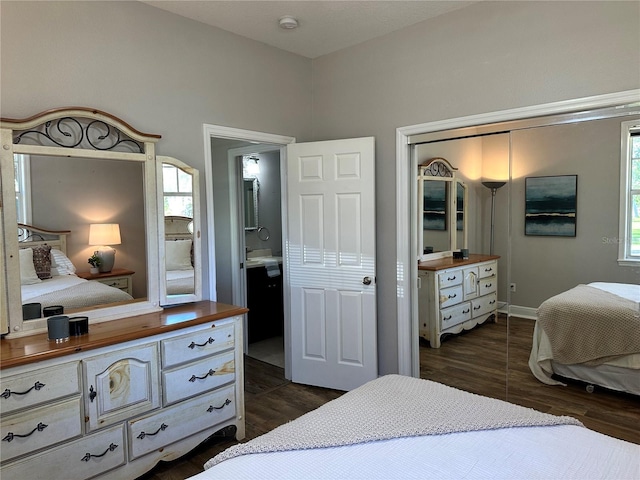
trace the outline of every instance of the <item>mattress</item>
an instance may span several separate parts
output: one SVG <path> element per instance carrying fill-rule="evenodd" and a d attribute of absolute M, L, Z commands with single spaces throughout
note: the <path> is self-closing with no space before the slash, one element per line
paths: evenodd
<path fill-rule="evenodd" d="M 534 330 L 532 345 L 529 361 L 530 370 L 539 381 L 549 385 L 565 385 L 561 382 L 551 377 L 554 373 L 563 377 L 595 384 L 614 390 L 640 395 L 640 353 L 621 356 L 607 361 L 600 365 L 587 366 L 578 364 L 572 365 L 564 365 L 554 360 L 551 344 L 548 337 L 542 328 L 536 323 Z M 640 303 L 640 286 L 627 284 L 595 282 L 588 285 Z"/>
<path fill-rule="evenodd" d="M 579 426 L 562 425 L 554 426 L 511 428 L 394 439 L 340 447 L 246 455 L 227 460 L 193 477 L 192 480 L 214 480 L 362 479 L 500 479 L 636 479 L 640 477 L 640 446 L 612 438 Z"/>

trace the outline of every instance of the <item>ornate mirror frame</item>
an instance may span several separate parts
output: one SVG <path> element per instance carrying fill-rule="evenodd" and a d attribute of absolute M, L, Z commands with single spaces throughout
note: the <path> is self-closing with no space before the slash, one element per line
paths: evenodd
<path fill-rule="evenodd" d="M 3 260 L 6 267 L 3 280 L 6 287 L 0 293 L 6 306 L 9 336 L 22 336 L 46 331 L 46 318 L 23 321 L 21 294 L 18 233 L 15 188 L 14 154 L 23 154 L 137 162 L 143 165 L 144 207 L 147 261 L 147 298 L 122 305 L 97 307 L 73 314 L 88 316 L 91 324 L 160 310 L 160 266 L 155 252 L 159 252 L 159 219 L 157 197 L 157 167 L 154 144 L 160 139 L 159 135 L 142 133 L 113 115 L 94 109 L 82 107 L 68 107 L 49 110 L 26 119 L 0 118 L 0 138 L 2 145 L 0 156 L 2 199 Z M 21 142 L 24 132 L 31 132 L 29 144 Z M 130 146 L 137 151 L 132 152 Z M 73 130 L 75 135 L 69 134 Z"/>

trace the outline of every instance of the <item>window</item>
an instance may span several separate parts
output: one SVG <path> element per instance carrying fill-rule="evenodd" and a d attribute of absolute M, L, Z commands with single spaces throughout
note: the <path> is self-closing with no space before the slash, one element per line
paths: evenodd
<path fill-rule="evenodd" d="M 15 187 L 17 219 L 18 223 L 31 224 L 32 215 L 31 204 L 30 162 L 30 155 L 14 154 Z"/>
<path fill-rule="evenodd" d="M 164 202 L 164 216 L 181 216 L 193 218 L 193 204 L 192 181 L 192 176 L 188 173 L 175 166 L 167 164 L 163 164 L 163 180 Z"/>
<path fill-rule="evenodd" d="M 619 252 L 619 264 L 624 265 L 636 265 L 640 260 L 640 120 L 622 123 L 621 184 L 620 223 Z"/>

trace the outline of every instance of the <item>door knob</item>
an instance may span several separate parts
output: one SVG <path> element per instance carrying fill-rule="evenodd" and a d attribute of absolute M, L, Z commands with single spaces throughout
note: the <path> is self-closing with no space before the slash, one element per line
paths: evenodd
<path fill-rule="evenodd" d="M 364 276 L 362 283 L 365 285 L 370 285 L 372 282 L 371 278 L 367 276 L 365 278 Z"/>

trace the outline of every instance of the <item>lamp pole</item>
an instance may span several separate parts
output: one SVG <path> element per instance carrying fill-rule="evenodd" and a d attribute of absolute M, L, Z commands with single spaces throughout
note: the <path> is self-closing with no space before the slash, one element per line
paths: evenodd
<path fill-rule="evenodd" d="M 506 184 L 506 181 L 483 181 L 482 184 L 491 190 L 492 199 L 491 200 L 491 213 L 490 236 L 490 255 L 493 255 L 494 251 L 494 238 L 495 216 L 495 198 L 497 190 Z"/>

